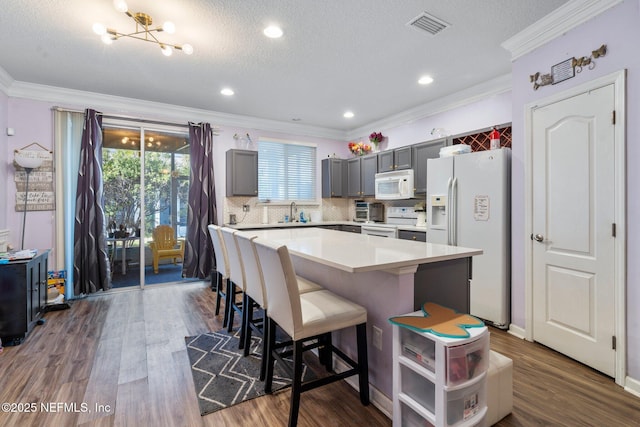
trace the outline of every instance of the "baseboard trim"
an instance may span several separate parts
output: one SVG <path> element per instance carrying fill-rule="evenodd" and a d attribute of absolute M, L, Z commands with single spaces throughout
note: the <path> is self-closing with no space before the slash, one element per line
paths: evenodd
<path fill-rule="evenodd" d="M 526 339 L 526 333 L 525 329 L 513 324 L 509 325 L 508 333 L 521 339 Z"/>
<path fill-rule="evenodd" d="M 638 397 L 640 397 L 640 381 L 631 377 L 627 376 L 625 379 L 625 383 L 624 390 Z"/>
<path fill-rule="evenodd" d="M 390 419 L 392 419 L 393 407 L 393 401 L 390 399 L 379 390 L 369 383 L 370 399 L 371 403 Z M 348 365 L 338 358 L 334 356 L 334 370 L 339 373 L 345 371 L 350 368 Z M 359 392 L 359 389 L 357 376 L 352 376 L 345 379 L 344 381 L 357 391 Z"/>

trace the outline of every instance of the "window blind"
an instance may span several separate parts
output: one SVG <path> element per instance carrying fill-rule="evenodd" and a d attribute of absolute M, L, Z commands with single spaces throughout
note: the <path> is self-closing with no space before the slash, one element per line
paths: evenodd
<path fill-rule="evenodd" d="M 258 146 L 258 197 L 260 201 L 316 201 L 316 147 L 312 145 L 268 140 L 260 140 Z"/>

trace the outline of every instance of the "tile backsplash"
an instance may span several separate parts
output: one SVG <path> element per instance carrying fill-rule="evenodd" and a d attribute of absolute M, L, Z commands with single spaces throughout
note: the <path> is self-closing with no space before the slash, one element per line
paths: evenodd
<path fill-rule="evenodd" d="M 230 214 L 236 214 L 236 219 L 238 224 L 261 224 L 263 221 L 263 208 L 266 207 L 267 211 L 268 223 L 276 223 L 284 220 L 285 215 L 289 215 L 290 211 L 290 205 L 260 203 L 256 197 L 226 197 L 223 209 L 223 221 L 225 224 L 229 223 Z M 322 199 L 320 205 L 312 205 L 296 204 L 299 219 L 300 212 L 304 212 L 305 219 L 314 218 L 319 216 L 321 221 L 342 221 L 352 219 L 355 213 L 354 201 L 350 199 L 331 198 L 333 199 Z M 249 205 L 249 212 L 243 212 L 243 205 Z"/>
<path fill-rule="evenodd" d="M 263 214 L 263 207 L 267 206 L 268 223 L 276 223 L 284 220 L 285 215 L 289 215 L 290 209 L 290 205 L 271 204 L 260 203 L 256 197 L 226 197 L 223 209 L 224 213 L 223 220 L 225 224 L 229 224 L 229 215 L 234 213 L 238 224 L 262 224 Z M 325 221 L 351 221 L 355 216 L 355 199 L 349 198 L 327 198 L 322 200 L 320 205 L 312 205 L 296 204 L 297 208 L 298 218 L 301 211 L 305 213 L 305 218 L 309 219 L 313 216 L 321 215 L 320 220 Z M 424 199 L 410 199 L 412 200 L 392 201 L 384 201 L 385 208 L 387 209 L 391 206 L 401 206 L 412 207 L 420 201 L 424 202 Z M 243 212 L 242 205 L 249 205 L 249 212 Z M 372 198 L 364 198 L 365 201 L 373 202 L 377 200 Z"/>

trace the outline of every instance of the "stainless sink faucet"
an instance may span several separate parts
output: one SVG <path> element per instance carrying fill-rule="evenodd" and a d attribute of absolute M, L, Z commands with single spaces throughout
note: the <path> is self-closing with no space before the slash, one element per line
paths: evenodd
<path fill-rule="evenodd" d="M 290 205 L 290 212 L 289 219 L 290 217 L 290 222 L 296 222 L 297 220 L 297 207 L 295 202 L 293 200 Z"/>

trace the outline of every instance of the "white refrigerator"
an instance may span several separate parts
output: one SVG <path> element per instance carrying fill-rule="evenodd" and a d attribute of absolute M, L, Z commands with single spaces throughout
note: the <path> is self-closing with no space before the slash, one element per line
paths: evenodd
<path fill-rule="evenodd" d="M 427 242 L 482 249 L 484 254 L 472 258 L 472 277 L 470 285 L 470 313 L 500 328 L 508 328 L 510 321 L 511 258 L 510 187 L 510 177 L 511 149 L 502 148 L 427 160 Z"/>

